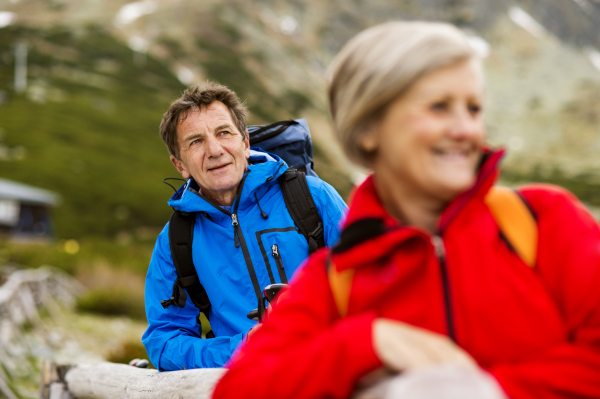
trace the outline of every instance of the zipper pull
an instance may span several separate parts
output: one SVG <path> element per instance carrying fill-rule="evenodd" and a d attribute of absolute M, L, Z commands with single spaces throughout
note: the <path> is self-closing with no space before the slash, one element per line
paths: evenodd
<path fill-rule="evenodd" d="M 232 225 L 234 228 L 234 239 L 235 247 L 239 249 L 240 245 L 238 237 L 238 229 L 239 225 L 237 216 L 234 212 L 234 214 L 231 214 L 232 224 Z"/>
<path fill-rule="evenodd" d="M 438 235 L 435 235 L 431 237 L 431 242 L 434 247 L 436 255 L 439 259 L 444 259 L 445 257 L 445 250 L 444 243 L 442 237 Z"/>
<path fill-rule="evenodd" d="M 272 250 L 272 256 L 277 259 L 280 257 L 278 247 L 276 244 L 273 244 L 271 248 Z"/>

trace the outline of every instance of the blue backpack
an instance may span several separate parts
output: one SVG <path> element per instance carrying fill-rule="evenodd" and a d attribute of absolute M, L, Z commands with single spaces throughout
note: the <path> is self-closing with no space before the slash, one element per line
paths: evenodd
<path fill-rule="evenodd" d="M 250 141 L 250 145 L 254 147 L 259 147 L 263 150 L 279 156 L 291 167 L 303 172 L 307 175 L 318 177 L 314 170 L 312 141 L 311 140 L 309 128 L 305 119 L 299 119 L 276 122 L 268 125 L 256 126 L 249 126 L 248 129 Z"/>

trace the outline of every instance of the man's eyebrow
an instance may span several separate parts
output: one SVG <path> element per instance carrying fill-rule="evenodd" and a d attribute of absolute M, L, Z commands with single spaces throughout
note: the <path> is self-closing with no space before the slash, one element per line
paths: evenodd
<path fill-rule="evenodd" d="M 218 126 L 213 130 L 215 131 L 219 131 L 225 129 L 233 129 L 233 125 L 229 124 L 231 123 L 226 123 Z"/>
<path fill-rule="evenodd" d="M 205 136 L 202 134 L 199 133 L 195 134 L 188 136 L 184 139 L 184 142 L 187 142 L 192 141 L 196 139 Z"/>

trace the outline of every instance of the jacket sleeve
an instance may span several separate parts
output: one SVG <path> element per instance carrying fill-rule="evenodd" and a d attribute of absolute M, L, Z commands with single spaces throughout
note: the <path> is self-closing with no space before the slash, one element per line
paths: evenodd
<path fill-rule="evenodd" d="M 217 386 L 213 398 L 217 399 L 232 398 L 259 398 L 274 397 L 302 399 L 307 398 L 345 398 L 351 394 L 357 381 L 363 376 L 382 366 L 372 347 L 372 324 L 376 316 L 370 312 L 354 315 L 341 319 L 337 315 L 324 267 L 324 250 L 313 255 L 305 268 L 299 273 L 287 292 L 283 294 L 263 325 L 240 351 L 229 365 L 230 369 Z"/>
<path fill-rule="evenodd" d="M 159 301 L 170 298 L 173 288 L 173 284 L 177 277 L 169 246 L 168 227 L 164 228 L 157 241 L 151 260 L 146 280 L 145 291 L 145 302 L 148 324 L 148 328 L 142 337 L 142 341 L 153 365 L 160 370 L 176 370 L 196 368 L 222 367 L 229 359 L 241 341 L 245 339 L 246 332 L 231 336 L 222 336 L 209 339 L 201 339 L 200 325 L 196 321 L 199 312 L 188 296 L 184 308 L 174 305 L 164 309 Z"/>
<path fill-rule="evenodd" d="M 531 355 L 521 361 L 494 365 L 490 370 L 499 381 L 511 399 L 600 398 L 600 230 L 595 220 L 579 201 L 569 193 L 561 189 L 545 185 L 535 185 L 520 191 L 537 216 L 539 235 L 537 261 L 540 277 L 553 296 L 565 322 L 565 340 Z"/>
<path fill-rule="evenodd" d="M 307 176 L 307 182 L 312 195 L 324 225 L 324 230 L 325 246 L 330 247 L 336 244 L 339 239 L 343 220 L 347 212 L 348 208 L 344 201 L 334 188 L 326 182 L 320 179 L 311 176 Z"/>

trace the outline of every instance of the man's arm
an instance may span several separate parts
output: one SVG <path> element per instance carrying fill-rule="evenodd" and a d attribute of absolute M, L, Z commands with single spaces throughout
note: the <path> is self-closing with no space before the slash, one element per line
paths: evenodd
<path fill-rule="evenodd" d="M 160 302 L 170 297 L 173 289 L 173 284 L 177 277 L 176 270 L 173 264 L 169 245 L 168 224 L 160 235 L 155 246 L 146 279 L 145 294 L 145 300 L 148 328 L 144 334 L 142 340 L 152 363 L 160 370 L 179 370 L 183 369 L 221 367 L 227 362 L 239 344 L 245 337 L 246 333 L 240 333 L 233 336 L 222 336 L 210 339 L 202 339 L 200 335 L 200 326 L 196 321 L 199 311 L 193 304 L 188 296 L 184 308 L 173 305 L 164 310 Z"/>
<path fill-rule="evenodd" d="M 347 212 L 348 208 L 344 201 L 334 188 L 326 182 L 318 178 L 307 176 L 307 182 L 312 195 L 324 225 L 324 237 L 326 246 L 330 247 L 336 244 L 340 236 L 341 224 Z"/>

